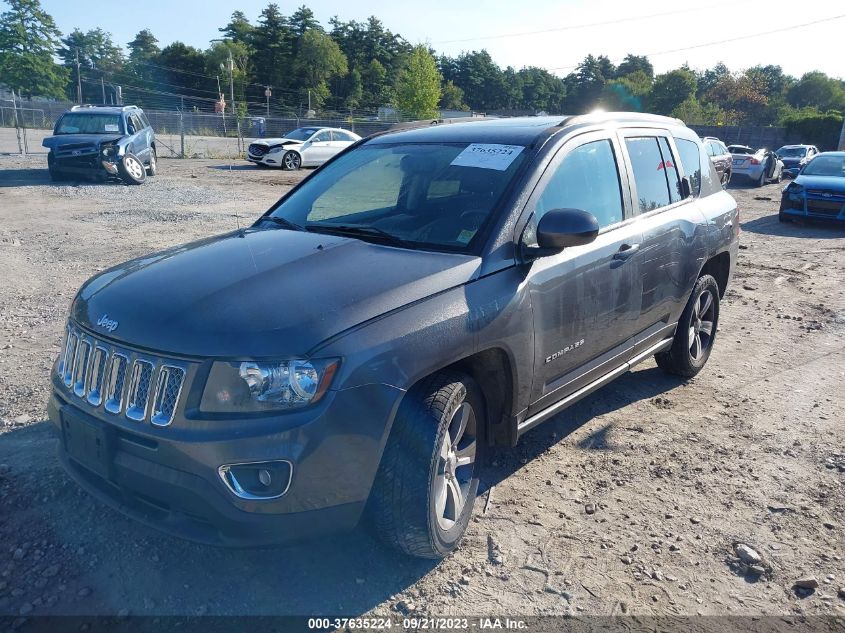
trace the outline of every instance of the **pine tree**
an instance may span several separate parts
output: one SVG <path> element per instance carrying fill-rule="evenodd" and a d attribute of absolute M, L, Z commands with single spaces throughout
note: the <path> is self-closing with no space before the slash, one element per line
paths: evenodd
<path fill-rule="evenodd" d="M 50 15 L 41 8 L 39 0 L 7 0 L 9 10 L 0 15 L 0 82 L 10 88 L 19 90 L 28 97 L 35 95 L 61 97 L 69 76 L 67 71 L 54 61 L 53 56 L 59 43 L 60 33 Z"/>

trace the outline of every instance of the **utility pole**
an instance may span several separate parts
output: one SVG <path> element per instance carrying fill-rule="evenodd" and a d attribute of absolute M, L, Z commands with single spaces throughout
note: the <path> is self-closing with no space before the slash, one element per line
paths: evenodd
<path fill-rule="evenodd" d="M 234 64 L 231 50 L 228 51 L 228 65 L 230 77 L 230 96 L 232 103 L 232 111 L 237 124 L 237 134 L 238 138 L 237 143 L 239 154 L 242 150 L 241 132 L 240 121 L 237 115 L 234 94 L 233 72 Z"/>
<path fill-rule="evenodd" d="M 269 118 L 270 114 L 270 106 L 269 102 L 272 93 L 269 85 L 265 87 L 266 107 L 266 117 Z"/>
<path fill-rule="evenodd" d="M 102 98 L 102 102 L 100 103 L 106 104 L 106 96 L 104 82 L 104 76 L 101 75 L 101 80 Z"/>
<path fill-rule="evenodd" d="M 311 91 L 312 90 L 308 89 L 308 110 L 309 114 L 311 110 Z"/>
<path fill-rule="evenodd" d="M 75 50 L 76 57 L 75 64 L 76 62 L 77 80 L 77 100 L 80 105 L 82 104 L 82 98 L 81 77 L 79 55 L 79 51 L 78 46 Z"/>
<path fill-rule="evenodd" d="M 23 140 L 21 134 L 21 130 L 18 115 L 17 103 L 14 90 L 12 90 L 13 113 L 15 125 L 16 135 L 20 154 L 25 155 L 25 150 Z"/>

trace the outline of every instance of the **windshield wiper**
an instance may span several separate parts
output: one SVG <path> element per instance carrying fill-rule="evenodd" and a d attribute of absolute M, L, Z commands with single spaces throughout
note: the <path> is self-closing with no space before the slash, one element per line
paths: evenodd
<path fill-rule="evenodd" d="M 377 227 L 360 225 L 311 223 L 305 226 L 306 230 L 317 232 L 324 232 L 355 237 L 365 237 L 376 238 L 387 243 L 394 245 L 403 245 L 408 243 L 406 241 Z"/>
<path fill-rule="evenodd" d="M 260 221 L 267 221 L 289 229 L 298 231 L 302 231 L 307 230 L 302 226 L 282 217 L 272 216 L 265 216 L 261 218 L 260 217 Z"/>

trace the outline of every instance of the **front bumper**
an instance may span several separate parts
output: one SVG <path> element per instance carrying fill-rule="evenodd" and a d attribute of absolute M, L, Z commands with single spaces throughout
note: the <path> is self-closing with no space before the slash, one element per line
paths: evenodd
<path fill-rule="evenodd" d="M 282 152 L 272 153 L 267 153 L 261 156 L 255 156 L 248 152 L 246 158 L 251 162 L 258 164 L 262 164 L 275 167 L 280 167 L 282 164 L 282 157 L 285 153 L 283 150 Z"/>
<path fill-rule="evenodd" d="M 108 505 L 142 523 L 181 538 L 213 545 L 243 547 L 284 543 L 352 528 L 357 524 L 366 504 L 390 426 L 403 391 L 384 385 L 370 385 L 331 392 L 315 407 L 246 425 L 243 420 L 197 422 L 198 431 L 174 427 L 158 428 L 120 418 L 111 419 L 89 412 L 56 383 L 48 407 L 49 417 L 60 439 L 59 458 L 69 475 L 83 488 Z M 290 487 L 281 497 L 267 500 L 240 499 L 225 484 L 217 471 L 222 465 L 265 460 L 288 460 L 293 466 Z M 81 426 L 95 430 L 100 458 L 94 459 L 75 448 L 69 450 L 68 432 Z"/>
<path fill-rule="evenodd" d="M 787 193 L 782 196 L 779 212 L 785 216 L 818 220 L 845 222 L 845 204 L 838 202 L 831 202 L 823 199 L 809 198 L 805 196 L 791 196 Z"/>

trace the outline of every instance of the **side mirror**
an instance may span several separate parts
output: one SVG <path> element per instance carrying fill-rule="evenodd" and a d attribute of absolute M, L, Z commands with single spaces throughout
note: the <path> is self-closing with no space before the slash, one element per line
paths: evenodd
<path fill-rule="evenodd" d="M 537 242 L 540 248 L 550 252 L 558 252 L 567 247 L 582 245 L 590 243 L 597 237 L 600 227 L 594 215 L 586 211 L 578 209 L 553 209 L 544 214 L 540 220 L 537 229 Z"/>
<path fill-rule="evenodd" d="M 135 127 L 131 124 L 129 124 L 127 128 L 128 134 L 133 135 L 136 133 Z"/>

